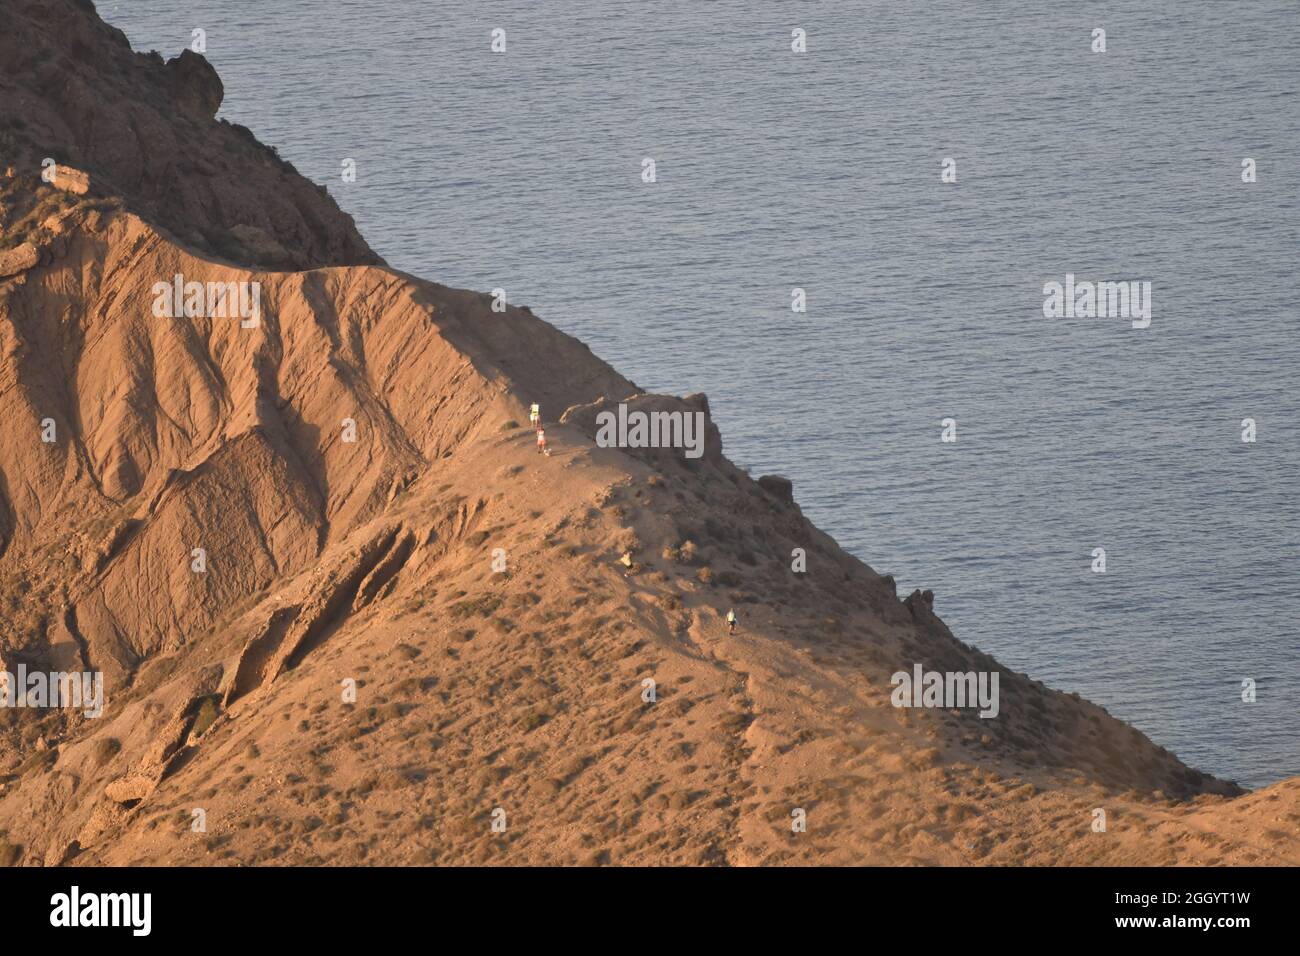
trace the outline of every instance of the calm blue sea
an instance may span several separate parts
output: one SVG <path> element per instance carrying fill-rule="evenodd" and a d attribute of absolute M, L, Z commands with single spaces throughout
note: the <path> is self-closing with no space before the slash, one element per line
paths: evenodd
<path fill-rule="evenodd" d="M 106 0 L 98 8 L 141 49 L 176 55 L 200 28 L 227 90 L 221 116 L 246 125 L 339 199 L 377 251 L 397 268 L 456 286 L 505 290 L 652 391 L 707 391 L 729 455 L 756 473 L 787 473 L 806 512 L 854 553 L 907 588 L 934 588 L 937 609 L 959 636 L 1055 687 L 1082 692 L 1204 770 L 1255 786 L 1300 772 L 1300 373 L 1300 203 L 1300 10 L 1293 1 L 834 3 L 324 0 Z M 1136 331 L 1123 319 L 1044 319 L 1043 283 L 1065 278 L 1150 281 L 1152 325 Z M 957 443 L 940 443 L 940 419 L 957 420 Z M 1095 547 L 1107 549 L 1107 573 L 1089 571 Z M 1244 417 L 1258 421 L 1258 442 L 1240 441 Z M 806 290 L 807 312 L 791 312 L 791 288 Z M 1241 702 L 1242 679 L 1257 681 L 1258 702 Z M 341 161 L 356 160 L 357 183 L 341 182 Z M 956 160 L 957 183 L 941 182 L 943 159 Z M 793 29 L 807 31 L 807 53 L 791 51 Z M 493 29 L 505 29 L 506 53 L 490 51 Z M 1245 157 L 1256 160 L 1257 182 L 1241 182 Z M 1091 52 L 1096 27 L 1106 30 L 1106 53 Z M 655 160 L 656 183 L 641 181 L 643 159 Z"/>

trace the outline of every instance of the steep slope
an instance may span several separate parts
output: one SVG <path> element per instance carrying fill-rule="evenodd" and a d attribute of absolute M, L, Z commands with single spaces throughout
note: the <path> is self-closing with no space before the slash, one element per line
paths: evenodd
<path fill-rule="evenodd" d="M 1296 861 L 1297 789 L 1293 781 L 1250 796 L 1192 770 L 1095 706 L 1001 669 L 1000 714 L 890 707 L 890 674 L 904 669 L 1000 671 L 995 661 L 953 639 L 919 592 L 900 602 L 892 587 L 806 522 L 780 482 L 757 483 L 727 463 L 713 429 L 704 457 L 595 447 L 593 402 L 626 399 L 636 406 L 707 411 L 705 400 L 644 396 L 581 346 L 519 308 L 492 313 L 489 300 L 371 267 L 257 274 L 194 258 L 130 213 L 75 205 L 58 222 L 48 261 L 0 282 L 0 387 L 8 422 L 0 448 L 7 525 L 0 569 L 28 624 L 5 635 L 4 661 L 105 672 L 105 716 L 8 709 L 0 828 L 25 862 L 127 863 L 209 860 L 311 862 L 1189 862 Z M 253 329 L 232 318 L 154 318 L 148 297 L 154 280 L 177 272 L 199 281 L 261 281 L 263 313 Z M 523 422 L 530 400 L 543 403 L 553 455 L 539 456 Z M 734 605 L 743 627 L 728 635 L 721 616 Z M 807 551 L 807 572 L 791 571 L 793 549 Z M 1094 809 L 1107 810 L 1108 832 L 1093 833 Z M 791 832 L 794 810 L 807 813 L 807 832 Z M 53 419 L 58 440 L 41 442 L 42 422 Z M 205 833 L 191 830 L 193 810 L 205 810 Z M 192 548 L 205 549 L 206 570 L 193 570 Z M 505 811 L 505 834 L 490 829 L 496 808 Z"/>
<path fill-rule="evenodd" d="M 0 0 L 0 172 L 8 165 L 24 177 L 24 193 L 50 167 L 66 186 L 93 196 L 114 196 L 194 249 L 229 260 L 277 268 L 299 268 L 335 264 L 379 264 L 379 260 L 324 189 L 303 178 L 244 128 L 214 119 L 223 99 L 223 84 L 203 56 L 188 50 L 166 63 L 157 53 L 134 53 L 123 33 L 100 20 L 89 0 Z M 9 204 L 10 222 L 0 218 L 0 229 L 35 226 L 26 209 Z"/>
<path fill-rule="evenodd" d="M 17 562 L 43 547 L 57 547 L 68 565 L 61 580 L 71 618 L 84 635 L 92 658 L 119 676 L 160 649 L 175 649 L 193 630 L 208 628 L 225 607 L 315 563 L 321 551 L 379 512 L 401 488 L 483 427 L 492 406 L 506 407 L 511 394 L 536 375 L 537 358 L 562 366 L 586 358 L 585 372 L 534 384 L 529 393 L 557 405 L 610 391 L 631 392 L 634 387 L 549 326 L 525 351 L 510 315 L 487 323 L 488 298 L 410 283 L 390 272 L 365 268 L 267 275 L 219 267 L 186 254 L 130 214 L 75 207 L 49 228 L 57 233 L 53 266 L 29 270 L 0 285 L 4 341 L 1 383 L 12 430 L 0 449 L 0 472 L 8 489 L 0 548 Z M 263 290 L 260 321 L 247 329 L 238 318 L 158 319 L 152 313 L 154 281 L 178 274 L 193 282 L 258 282 Z M 189 555 L 202 547 L 215 566 L 195 579 Z M 502 369 L 515 364 L 520 374 L 508 379 Z"/>
<path fill-rule="evenodd" d="M 1094 705 L 1010 671 L 952 636 L 921 591 L 906 596 L 807 522 L 782 480 L 753 479 L 730 464 L 710 423 L 703 455 L 597 447 L 596 412 L 621 401 L 640 409 L 709 413 L 706 399 L 645 395 L 580 344 L 517 306 L 494 313 L 490 299 L 364 264 L 281 272 L 233 265 L 176 235 L 151 191 L 96 197 L 16 171 L 0 179 L 0 206 L 26 209 L 27 235 L 0 234 L 0 275 L 0 598 L 9 614 L 0 636 L 3 665 L 103 673 L 105 710 L 0 708 L 0 862 L 38 864 L 233 863 L 1298 863 L 1300 780 L 1249 793 L 1196 771 Z M 892 673 L 924 669 L 1000 673 L 999 711 L 891 707 Z M 257 318 L 155 315 L 155 283 L 258 283 Z M 313 264 L 333 239 L 288 232 L 278 240 Z M 100 29 L 85 6 L 55 3 L 72 35 Z M 537 454 L 525 409 L 540 401 L 552 455 Z M 47 30 L 31 5 L 17 5 L 21 30 Z M 730 634 L 722 616 L 734 606 L 741 626 Z"/>

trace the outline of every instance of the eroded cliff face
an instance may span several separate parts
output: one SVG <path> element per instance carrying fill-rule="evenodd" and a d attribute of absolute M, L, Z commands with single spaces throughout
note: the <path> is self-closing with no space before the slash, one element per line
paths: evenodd
<path fill-rule="evenodd" d="M 645 395 L 579 343 L 517 306 L 494 313 L 490 299 L 365 264 L 283 271 L 218 255 L 151 219 L 152 179 L 107 195 L 70 174 L 49 184 L 18 168 L 0 180 L 0 477 L 0 656 L 6 666 L 102 674 L 103 714 L 72 708 L 0 708 L 0 861 L 25 864 L 220 863 L 1300 863 L 1300 787 L 1294 779 L 1250 795 L 1192 769 L 1098 707 L 1017 674 L 952 636 L 922 591 L 906 596 L 807 522 L 783 479 L 753 479 L 727 462 L 705 398 Z M 891 675 L 914 668 L 999 675 L 999 710 L 892 707 Z M 598 446 L 598 416 L 621 403 L 634 411 L 701 415 L 701 454 Z M 207 118 L 217 90 L 198 63 L 174 68 L 201 77 L 180 97 L 114 38 L 113 55 L 152 79 L 142 103 L 180 136 L 228 136 Z M 67 21 L 39 19 L 34 6 L 0 0 L 36 45 L 51 28 L 93 39 L 109 31 L 82 6 L 50 4 Z M 348 233 L 286 230 L 276 240 L 311 264 Z M 180 206 L 221 194 L 219 177 L 178 167 Z M 62 99 L 48 99 L 44 135 L 76 139 Z M 256 310 L 209 309 L 208 284 L 247 305 L 239 290 L 257 288 Z M 203 290 L 201 308 L 161 308 L 176 280 Z M 541 403 L 551 455 L 539 454 L 526 420 L 529 403 Z M 741 621 L 733 635 L 722 618 L 732 607 Z"/>
<path fill-rule="evenodd" d="M 0 549 L 15 561 L 43 547 L 57 547 L 61 555 L 60 590 L 69 593 L 69 628 L 81 631 L 94 658 L 121 679 L 154 652 L 181 647 L 187 634 L 210 627 L 224 610 L 277 581 L 314 565 L 324 550 L 382 512 L 398 492 L 484 429 L 517 411 L 522 387 L 553 408 L 604 393 L 631 393 L 636 389 L 579 345 L 519 310 L 493 315 L 487 298 L 416 283 L 384 270 L 364 267 L 271 274 L 227 267 L 192 256 L 132 215 L 82 203 L 45 222 L 51 238 L 36 257 L 49 263 L 20 272 L 0 285 L 0 374 L 13 438 L 0 452 L 5 493 Z M 180 287 L 257 288 L 257 315 L 159 316 L 180 276 Z M 184 557 L 195 547 L 241 557 L 220 573 L 195 576 Z M 538 363 L 568 370 L 550 378 Z"/>
<path fill-rule="evenodd" d="M 127 206 L 193 249 L 234 262 L 273 268 L 294 268 L 381 263 L 325 190 L 302 177 L 244 128 L 214 119 L 224 96 L 221 81 L 204 57 L 189 50 L 166 62 L 157 54 L 135 53 L 122 32 L 104 23 L 86 0 L 0 0 L 0 172 L 9 167 L 26 177 L 39 177 L 47 160 L 85 176 L 90 195 L 120 197 Z M 10 207 L 8 229 L 27 212 Z"/>

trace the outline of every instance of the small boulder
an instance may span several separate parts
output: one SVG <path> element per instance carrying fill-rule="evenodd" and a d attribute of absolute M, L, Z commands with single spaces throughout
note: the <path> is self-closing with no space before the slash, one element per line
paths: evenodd
<path fill-rule="evenodd" d="M 129 804 L 137 802 L 150 794 L 156 785 L 157 781 L 150 777 L 137 774 L 130 774 L 110 782 L 105 788 L 104 794 L 116 804 Z"/>
<path fill-rule="evenodd" d="M 90 189 L 90 179 L 89 174 L 81 170 L 65 165 L 54 165 L 54 177 L 51 184 L 61 190 L 78 195 L 85 195 Z"/>
<path fill-rule="evenodd" d="M 783 502 L 792 504 L 794 500 L 792 481 L 784 476 L 774 475 L 763 475 L 758 480 L 758 485 L 765 491 Z"/>
<path fill-rule="evenodd" d="M 36 246 L 30 243 L 24 243 L 12 249 L 0 251 L 0 279 L 20 274 L 38 265 L 40 260 L 40 254 Z"/>
<path fill-rule="evenodd" d="M 173 99 L 182 111 L 194 118 L 207 121 L 214 119 L 224 98 L 224 87 L 216 71 L 201 54 L 187 48 L 180 55 L 166 62 L 166 70 Z"/>

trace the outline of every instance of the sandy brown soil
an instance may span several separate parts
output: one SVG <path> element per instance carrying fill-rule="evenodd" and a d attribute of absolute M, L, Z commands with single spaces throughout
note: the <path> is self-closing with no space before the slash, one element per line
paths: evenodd
<path fill-rule="evenodd" d="M 50 145 L 36 138 L 0 182 L 0 589 L 3 664 L 103 672 L 108 706 L 97 720 L 68 711 L 0 709 L 0 862 L 24 865 L 331 863 L 914 864 L 1300 864 L 1300 779 L 1248 793 L 1192 769 L 1095 705 L 1012 672 L 952 636 L 921 592 L 906 596 L 811 525 L 779 481 L 758 482 L 726 461 L 712 425 L 705 457 L 596 447 L 593 402 L 708 412 L 704 397 L 648 396 L 572 339 L 517 306 L 494 314 L 489 296 L 450 289 L 367 263 L 342 219 L 299 242 L 286 226 L 275 242 L 310 263 L 353 261 L 304 271 L 263 271 L 188 241 L 145 184 L 108 192 L 41 183 L 29 163 Z M 1000 713 L 891 707 L 890 675 L 919 662 L 931 670 L 1000 671 Z M 189 281 L 259 281 L 264 314 L 255 329 L 230 318 L 155 318 L 150 288 L 180 272 Z M 552 455 L 537 455 L 526 409 L 540 401 Z M 78 139 L 72 124 L 43 121 L 42 135 Z M 77 3 L 52 3 L 57 15 L 97 21 Z M 169 121 L 200 137 L 212 118 Z M 90 183 L 113 180 L 83 152 Z M 793 549 L 807 551 L 807 572 L 791 571 Z M 192 571 L 193 548 L 205 550 L 206 570 Z M 741 617 L 734 636 L 723 621 L 729 607 Z M 55 421 L 57 440 L 41 441 L 45 420 Z M 205 175 L 195 193 L 225 187 Z"/>

